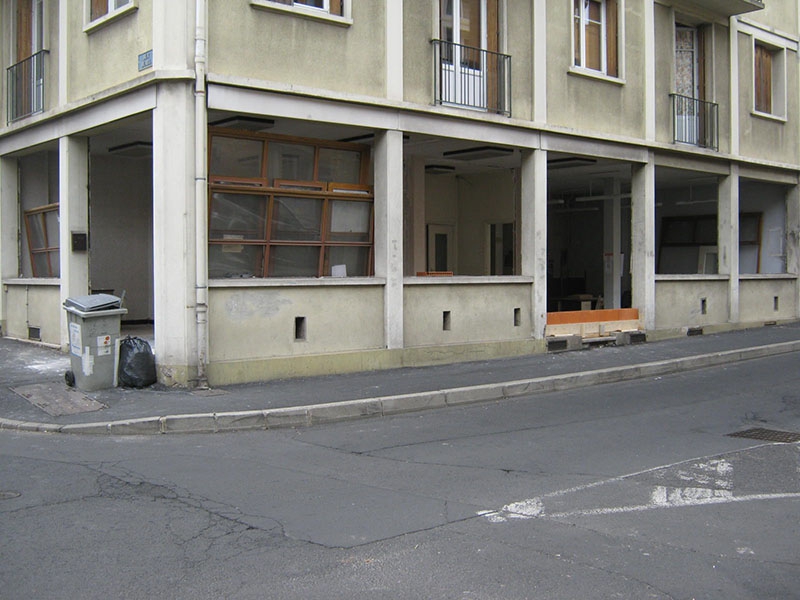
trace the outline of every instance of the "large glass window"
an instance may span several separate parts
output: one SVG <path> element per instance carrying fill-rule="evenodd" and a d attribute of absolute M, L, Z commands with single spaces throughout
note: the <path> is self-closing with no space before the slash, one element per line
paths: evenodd
<path fill-rule="evenodd" d="M 618 55 L 618 29 L 619 25 L 618 12 L 618 0 L 573 0 L 574 38 L 574 66 L 580 67 L 600 72 L 606 75 L 614 77 L 619 76 Z"/>
<path fill-rule="evenodd" d="M 212 131 L 210 150 L 209 237 L 209 276 L 213 278 L 232 277 L 284 277 L 367 276 L 373 273 L 373 193 L 365 180 L 369 157 L 367 147 L 341 143 L 263 135 L 241 135 Z"/>

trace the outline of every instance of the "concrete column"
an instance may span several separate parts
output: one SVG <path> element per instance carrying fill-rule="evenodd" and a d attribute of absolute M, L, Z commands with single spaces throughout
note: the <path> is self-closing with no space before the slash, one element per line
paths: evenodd
<path fill-rule="evenodd" d="M 384 295 L 384 316 L 385 344 L 388 349 L 398 349 L 403 347 L 403 137 L 401 131 L 392 130 L 376 132 L 374 155 L 375 187 L 375 275 L 386 280 Z"/>
<path fill-rule="evenodd" d="M 718 188 L 718 269 L 720 274 L 729 275 L 729 321 L 736 323 L 739 319 L 739 165 L 731 165 L 731 174 L 721 179 Z"/>
<path fill-rule="evenodd" d="M 403 79 L 404 75 L 403 62 L 403 0 L 386 0 L 385 4 L 386 18 L 385 26 L 386 36 L 386 95 L 389 100 L 403 101 Z"/>
<path fill-rule="evenodd" d="M 639 309 L 640 319 L 646 329 L 654 329 L 656 324 L 655 305 L 655 167 L 653 155 L 651 152 L 647 163 L 634 165 L 632 171 L 631 224 L 631 236 L 632 306 Z"/>
<path fill-rule="evenodd" d="M 60 250 L 60 295 L 62 303 L 68 297 L 82 296 L 89 294 L 89 256 L 88 247 L 83 250 L 72 250 L 72 233 L 89 235 L 88 200 L 89 178 L 88 139 L 80 137 L 65 137 L 59 139 L 59 228 Z M 65 349 L 69 343 L 69 332 L 65 312 L 61 320 L 61 344 Z"/>
<path fill-rule="evenodd" d="M 656 35 L 655 12 L 655 2 L 648 1 L 643 3 L 644 23 L 644 57 L 645 99 L 645 136 L 647 141 L 654 141 L 656 137 L 656 70 Z M 620 53 L 620 57 L 624 57 L 624 53 Z"/>
<path fill-rule="evenodd" d="M 160 381 L 166 384 L 190 385 L 196 376 L 197 358 L 195 315 L 195 253 L 195 215 L 194 106 L 193 83 L 160 83 L 157 92 L 157 105 L 153 112 L 153 210 L 155 349 Z"/>
<path fill-rule="evenodd" d="M 531 301 L 531 319 L 533 339 L 544 339 L 547 315 L 547 152 L 543 150 L 523 150 L 521 168 L 521 275 L 534 278 Z"/>
<path fill-rule="evenodd" d="M 533 0 L 533 54 L 532 66 L 533 70 L 532 78 L 533 84 L 532 96 L 533 102 L 533 121 L 543 123 L 547 121 L 547 37 L 547 0 Z"/>
<path fill-rule="evenodd" d="M 739 44 L 738 16 L 731 16 L 729 22 L 730 71 L 729 79 L 730 83 L 729 103 L 730 109 L 730 153 L 738 156 L 740 148 L 740 93 L 745 93 L 740 91 L 739 72 L 740 68 L 739 61 Z"/>
<path fill-rule="evenodd" d="M 793 274 L 800 274 L 800 186 L 795 185 L 787 192 L 786 205 L 786 272 Z M 798 278 L 795 285 L 796 289 L 795 317 L 800 319 L 800 278 Z"/>
<path fill-rule="evenodd" d="M 622 256 L 621 252 L 622 238 L 621 215 L 621 187 L 619 179 L 615 178 L 606 185 L 606 193 L 612 197 L 604 201 L 604 308 L 620 308 L 621 304 L 622 284 Z"/>
<path fill-rule="evenodd" d="M 2 157 L 0 161 L 0 279 L 19 277 L 18 250 L 17 244 L 18 236 L 18 229 L 20 221 L 19 214 L 18 189 L 18 168 L 16 159 Z M 6 335 L 7 309 L 4 293 L 0 293 L 0 333 Z"/>

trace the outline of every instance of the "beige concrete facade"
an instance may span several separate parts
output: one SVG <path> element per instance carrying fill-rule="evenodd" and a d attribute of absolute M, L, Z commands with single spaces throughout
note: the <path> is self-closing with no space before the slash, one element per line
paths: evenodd
<path fill-rule="evenodd" d="M 140 0 L 96 2 L 0 0 L 0 54 L 8 73 L 0 86 L 0 277 L 0 324 L 4 335 L 67 347 L 68 333 L 61 304 L 67 296 L 102 291 L 125 296 L 129 322 L 152 328 L 160 381 L 169 385 L 200 386 L 545 351 L 547 313 L 586 308 L 637 308 L 640 326 L 655 338 L 698 327 L 716 330 L 800 319 L 800 3 L 774 0 L 461 0 L 242 0 Z"/>

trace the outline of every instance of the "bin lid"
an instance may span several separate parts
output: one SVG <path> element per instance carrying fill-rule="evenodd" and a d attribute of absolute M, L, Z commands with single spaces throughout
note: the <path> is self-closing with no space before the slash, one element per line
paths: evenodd
<path fill-rule="evenodd" d="M 94 294 L 90 295 L 77 297 L 68 297 L 64 303 L 64 308 L 74 308 L 84 312 L 88 312 L 117 309 L 121 308 L 122 299 L 116 296 L 109 294 Z"/>

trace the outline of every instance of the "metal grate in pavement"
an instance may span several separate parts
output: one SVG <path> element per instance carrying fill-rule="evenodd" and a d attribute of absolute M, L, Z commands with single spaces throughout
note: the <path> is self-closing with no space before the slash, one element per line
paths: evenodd
<path fill-rule="evenodd" d="M 762 428 L 753 428 L 735 433 L 728 434 L 729 437 L 736 437 L 775 442 L 784 443 L 793 443 L 800 442 L 800 433 L 766 429 Z"/>

